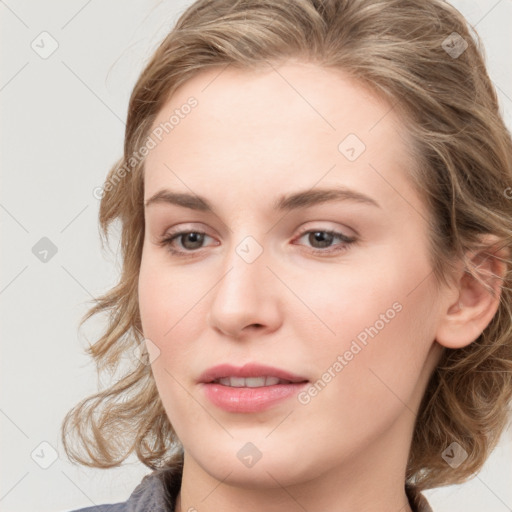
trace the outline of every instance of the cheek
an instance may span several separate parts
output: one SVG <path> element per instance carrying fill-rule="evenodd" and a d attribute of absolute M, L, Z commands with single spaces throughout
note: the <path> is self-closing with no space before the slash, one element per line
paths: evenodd
<path fill-rule="evenodd" d="M 366 434 L 377 433 L 393 423 L 403 411 L 407 416 L 407 408 L 412 414 L 419 403 L 425 382 L 424 366 L 434 339 L 428 329 L 420 325 L 421 317 L 417 314 L 422 310 L 421 305 L 403 301 L 403 309 L 379 331 L 380 324 L 369 326 L 362 332 L 368 334 L 365 343 L 359 343 L 357 337 L 349 350 L 344 352 L 344 367 L 337 378 L 337 382 L 325 396 L 324 407 L 328 404 L 338 403 L 335 414 L 348 431 L 355 433 L 361 425 L 371 425 Z"/>
<path fill-rule="evenodd" d="M 201 410 L 190 406 L 190 399 L 182 387 L 186 384 L 187 371 L 190 367 L 189 357 L 191 339 L 199 336 L 197 322 L 192 322 L 195 311 L 193 305 L 197 304 L 199 297 L 197 287 L 192 286 L 189 279 L 184 279 L 179 272 L 172 272 L 155 254 L 143 253 L 139 276 L 138 291 L 139 306 L 144 336 L 152 341 L 159 349 L 159 354 L 152 363 L 152 371 L 158 391 L 164 407 L 174 429 L 180 433 L 187 428 L 181 426 L 181 420 L 186 418 L 186 422 L 200 420 Z"/>
<path fill-rule="evenodd" d="M 215 280 L 202 278 L 197 271 L 186 270 L 169 265 L 165 253 L 149 250 L 143 254 L 140 270 L 138 291 L 141 320 L 144 336 L 149 339 L 158 347 L 159 355 L 152 363 L 152 372 L 164 406 L 172 423 L 177 429 L 185 417 L 187 421 L 202 413 L 185 389 L 194 387 L 198 366 L 197 361 L 205 358 L 211 348 L 202 345 L 207 322 L 208 291 L 214 286 Z M 200 368 L 205 368 L 207 360 Z"/>
<path fill-rule="evenodd" d="M 191 276 L 182 272 L 175 271 L 165 263 L 165 255 L 153 254 L 148 251 L 143 254 L 140 270 L 138 288 L 138 296 L 140 312 L 144 335 L 158 345 L 161 351 L 169 350 L 169 340 L 176 339 L 176 334 L 186 326 L 190 327 L 190 318 L 194 317 L 194 309 L 201 299 L 201 289 L 195 285 Z"/>
<path fill-rule="evenodd" d="M 351 272 L 332 273 L 329 278 L 318 282 L 313 289 L 306 278 L 295 282 L 296 288 L 312 311 L 317 312 L 320 321 L 308 313 L 311 323 L 302 322 L 300 330 L 295 333 L 308 344 L 309 366 L 318 376 L 317 394 L 311 398 L 311 410 L 316 410 L 319 418 L 326 410 L 350 431 L 357 431 L 361 422 L 374 421 L 390 421 L 406 403 L 414 401 L 420 376 L 434 339 L 435 327 L 435 295 L 429 287 L 432 282 L 429 278 L 419 284 L 420 278 L 429 274 L 428 261 L 416 260 L 414 266 L 405 254 L 388 258 L 385 270 L 376 266 L 366 266 L 358 271 L 351 265 Z"/>
<path fill-rule="evenodd" d="M 293 283 L 294 292 L 300 300 L 290 299 L 288 307 L 288 328 L 295 329 L 298 339 L 309 340 L 314 344 L 313 348 L 322 352 L 330 353 L 349 348 L 350 342 L 357 337 L 362 343 L 370 337 L 369 328 L 374 334 L 375 326 L 379 332 L 384 331 L 399 315 L 398 310 L 402 309 L 404 300 L 403 290 L 407 288 L 403 274 L 395 267 L 389 265 L 384 273 L 375 266 L 361 262 L 357 264 L 351 263 L 336 268 L 334 264 L 321 275 L 317 272 L 305 273 L 291 277 L 289 281 Z M 321 337 L 317 344 L 313 341 Z"/>

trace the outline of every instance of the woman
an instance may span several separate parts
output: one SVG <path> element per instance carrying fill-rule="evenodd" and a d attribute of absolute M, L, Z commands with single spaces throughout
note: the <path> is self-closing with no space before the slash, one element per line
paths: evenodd
<path fill-rule="evenodd" d="M 201 511 L 431 511 L 421 490 L 465 481 L 481 468 L 505 427 L 512 390 L 512 299 L 510 283 L 512 232 L 512 141 L 498 110 L 497 99 L 478 48 L 459 12 L 441 0 L 242 0 L 199 0 L 186 10 L 141 74 L 130 99 L 123 158 L 112 168 L 102 190 L 100 221 L 104 234 L 116 218 L 122 226 L 123 269 L 119 284 L 102 298 L 85 317 L 108 311 L 111 320 L 103 336 L 89 350 L 100 368 L 125 372 L 111 387 L 81 402 L 66 416 L 61 433 L 70 459 L 95 467 L 116 467 L 133 452 L 153 471 L 116 510 Z M 93 510 L 114 510 L 107 505 Z"/>

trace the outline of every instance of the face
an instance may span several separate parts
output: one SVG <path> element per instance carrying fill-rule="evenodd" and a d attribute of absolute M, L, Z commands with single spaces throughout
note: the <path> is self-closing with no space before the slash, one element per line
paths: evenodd
<path fill-rule="evenodd" d="M 440 307 L 428 256 L 428 213 L 406 177 L 412 166 L 406 130 L 389 105 L 342 73 L 299 62 L 291 62 L 274 69 L 209 71 L 198 74 L 180 87 L 156 118 L 152 129 L 161 139 L 147 156 L 145 171 L 145 236 L 139 282 L 139 298 L 143 332 L 154 355 L 152 370 L 165 410 L 185 449 L 185 461 L 216 478 L 248 485 L 270 484 L 269 473 L 283 485 L 359 467 L 364 468 L 391 457 L 405 463 L 416 410 L 440 351 L 435 339 Z M 174 115 L 173 129 L 157 130 Z"/>

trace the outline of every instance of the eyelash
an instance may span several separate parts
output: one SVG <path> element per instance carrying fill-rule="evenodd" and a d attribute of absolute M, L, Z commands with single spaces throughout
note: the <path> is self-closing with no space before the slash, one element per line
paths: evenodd
<path fill-rule="evenodd" d="M 342 241 L 338 249 L 314 249 L 310 252 L 315 255 L 331 255 L 340 253 L 346 251 L 349 247 L 357 242 L 357 237 L 349 237 L 339 232 L 326 229 L 306 229 L 300 233 L 297 239 L 301 238 L 305 235 L 312 233 L 324 233 L 330 235 Z M 205 232 L 197 230 L 191 230 L 187 231 L 181 231 L 165 235 L 158 243 L 160 246 L 165 247 L 172 254 L 181 257 L 192 257 L 200 253 L 201 249 L 191 250 L 177 250 L 173 248 L 171 244 L 177 239 L 184 235 L 192 233 L 196 234 L 209 236 Z"/>

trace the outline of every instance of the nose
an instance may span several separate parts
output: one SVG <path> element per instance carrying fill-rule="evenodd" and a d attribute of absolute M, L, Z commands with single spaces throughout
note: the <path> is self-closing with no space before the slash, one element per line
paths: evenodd
<path fill-rule="evenodd" d="M 218 283 L 212 291 L 213 296 L 208 316 L 208 322 L 211 327 L 226 336 L 239 339 L 246 338 L 252 334 L 259 335 L 271 333 L 278 329 L 282 322 L 282 312 L 279 299 L 279 285 L 283 286 L 267 266 L 268 259 L 264 250 L 253 262 L 246 254 L 233 249 L 227 259 Z"/>

